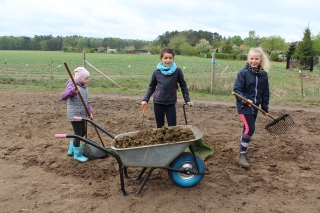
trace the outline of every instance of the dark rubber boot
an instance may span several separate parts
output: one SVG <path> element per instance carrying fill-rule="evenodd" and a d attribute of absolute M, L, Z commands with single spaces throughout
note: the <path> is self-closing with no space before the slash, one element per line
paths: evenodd
<path fill-rule="evenodd" d="M 239 153 L 238 157 L 237 158 L 237 162 L 238 162 L 240 166 L 247 168 L 250 167 L 249 163 L 247 162 L 246 155 L 245 153 Z"/>
<path fill-rule="evenodd" d="M 249 157 L 247 153 L 246 154 L 245 152 L 246 160 L 250 162 L 254 162 L 256 160 L 253 158 Z"/>

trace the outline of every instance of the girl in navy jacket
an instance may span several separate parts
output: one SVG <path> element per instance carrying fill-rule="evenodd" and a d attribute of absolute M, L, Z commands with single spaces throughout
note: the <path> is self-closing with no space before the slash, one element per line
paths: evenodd
<path fill-rule="evenodd" d="M 255 161 L 247 155 L 247 151 L 250 140 L 255 130 L 255 124 L 258 112 L 258 110 L 252 107 L 251 104 L 254 104 L 258 106 L 261 105 L 261 108 L 267 113 L 264 115 L 268 115 L 268 111 L 269 99 L 270 95 L 267 71 L 269 67 L 269 60 L 267 56 L 259 46 L 258 48 L 252 48 L 249 50 L 247 63 L 245 67 L 237 73 L 237 77 L 235 81 L 233 91 L 237 93 L 249 101 L 245 102 L 237 97 L 236 100 L 236 104 L 238 113 L 244 125 L 243 130 L 240 141 L 239 152 L 237 159 L 237 161 L 241 167 L 250 167 L 248 161 Z"/>
<path fill-rule="evenodd" d="M 183 96 L 184 100 L 190 107 L 192 104 L 190 101 L 188 88 L 183 75 L 182 71 L 174 62 L 174 56 L 175 54 L 173 49 L 166 47 L 161 50 L 160 54 L 160 58 L 161 62 L 157 65 L 157 69 L 153 72 L 150 84 L 145 95 L 141 101 L 142 107 L 148 103 L 151 96 L 153 94 L 154 110 L 157 126 L 158 129 L 164 126 L 164 116 L 166 115 L 168 126 L 176 126 L 176 110 L 175 105 L 177 102 L 177 95 L 178 85 L 179 83 Z"/>

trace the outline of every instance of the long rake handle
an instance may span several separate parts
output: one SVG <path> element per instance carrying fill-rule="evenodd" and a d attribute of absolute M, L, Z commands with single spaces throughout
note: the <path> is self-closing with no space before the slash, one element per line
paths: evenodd
<path fill-rule="evenodd" d="M 77 87 L 77 85 L 72 75 L 66 62 L 64 62 L 64 64 L 71 79 L 75 87 L 76 89 Z M 90 113 L 86 104 L 85 103 L 83 98 L 80 92 L 78 94 L 82 102 L 84 107 L 85 107 L 87 114 L 90 115 Z M 95 128 L 96 132 L 103 146 L 104 148 L 105 146 L 99 133 L 96 127 Z M 89 118 L 92 120 L 94 119 Z"/>
<path fill-rule="evenodd" d="M 232 92 L 232 94 L 238 98 L 242 99 L 245 103 L 248 103 L 248 100 L 243 97 L 235 92 Z M 251 105 L 256 109 L 263 113 L 263 114 L 267 114 L 264 110 L 252 103 Z M 274 120 L 275 120 L 275 118 L 268 114 L 268 116 Z"/>

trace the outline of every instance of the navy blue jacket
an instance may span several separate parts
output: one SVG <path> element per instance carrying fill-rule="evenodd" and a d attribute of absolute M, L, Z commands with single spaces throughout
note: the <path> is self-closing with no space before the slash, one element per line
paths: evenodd
<path fill-rule="evenodd" d="M 173 104 L 177 103 L 177 95 L 178 83 L 179 83 L 183 96 L 185 102 L 190 102 L 189 93 L 182 71 L 178 66 L 175 71 L 172 75 L 163 75 L 159 69 L 154 70 L 152 76 L 150 84 L 144 97 L 143 96 L 143 101 L 145 101 L 149 102 L 149 100 L 152 94 L 154 94 L 153 97 L 153 102 L 158 104 L 162 104 L 166 105 Z"/>
<path fill-rule="evenodd" d="M 260 106 L 264 111 L 268 112 L 270 92 L 269 89 L 268 77 L 267 72 L 264 71 L 264 74 L 260 76 L 256 76 L 252 74 L 245 68 L 244 68 L 238 72 L 237 77 L 235 81 L 233 91 L 245 98 L 252 100 L 255 105 Z M 246 104 L 240 99 L 236 97 L 236 101 L 237 109 L 239 114 L 257 114 L 258 110 Z"/>

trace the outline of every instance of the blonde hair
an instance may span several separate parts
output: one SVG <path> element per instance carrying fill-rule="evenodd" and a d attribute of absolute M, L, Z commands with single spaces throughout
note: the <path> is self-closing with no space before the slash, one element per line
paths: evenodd
<path fill-rule="evenodd" d="M 261 61 L 260 65 L 261 69 L 266 70 L 264 71 L 268 71 L 269 67 L 270 67 L 268 55 L 265 53 L 261 47 L 258 47 L 254 48 L 250 48 L 249 53 L 248 51 L 248 56 L 249 56 L 251 52 L 257 53 L 260 54 Z"/>

